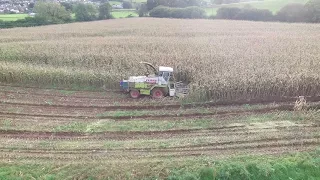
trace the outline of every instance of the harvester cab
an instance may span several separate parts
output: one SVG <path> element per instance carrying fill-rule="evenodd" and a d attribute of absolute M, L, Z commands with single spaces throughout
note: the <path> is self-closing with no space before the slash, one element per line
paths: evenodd
<path fill-rule="evenodd" d="M 141 62 L 141 64 L 145 64 L 147 67 L 152 69 L 154 74 L 151 75 L 148 71 L 145 75 L 146 76 L 130 76 L 128 80 L 123 80 L 120 82 L 120 86 L 123 91 L 128 92 L 132 98 L 138 98 L 142 95 L 152 96 L 152 97 L 157 99 L 162 98 L 166 96 L 170 96 L 172 97 L 177 95 L 177 92 L 182 92 L 181 89 L 176 90 L 181 84 L 180 82 L 178 83 L 175 82 L 173 72 L 173 68 L 169 67 L 160 66 L 157 71 L 157 69 L 151 64 L 146 62 Z M 184 94 L 186 94 L 185 90 L 184 89 Z M 186 87 L 183 88 L 186 89 Z"/>

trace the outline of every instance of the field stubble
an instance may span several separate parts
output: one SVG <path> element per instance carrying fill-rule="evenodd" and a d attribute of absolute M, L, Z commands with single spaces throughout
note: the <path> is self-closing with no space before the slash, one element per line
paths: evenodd
<path fill-rule="evenodd" d="M 90 176 L 104 179 L 111 177 L 118 179 L 138 179 L 155 176 L 164 178 L 171 174 L 171 170 L 181 168 L 189 171 L 208 166 L 208 163 L 244 155 L 277 157 L 283 154 L 314 151 L 320 144 L 320 136 L 319 111 L 315 110 L 294 112 L 292 103 L 285 105 L 268 104 L 260 105 L 226 106 L 175 108 L 162 109 L 157 111 L 148 108 L 150 103 L 139 100 L 131 100 L 126 103 L 126 96 L 115 96 L 116 92 L 102 92 L 76 91 L 22 88 L 2 85 L 0 91 L 1 98 L 0 111 L 0 163 L 2 168 L 4 179 L 16 179 L 15 169 L 19 168 L 20 177 L 26 178 L 30 176 L 34 178 L 45 177 L 35 173 L 40 169 L 42 174 L 54 176 L 58 179 L 86 179 Z M 137 104 L 144 106 L 143 111 L 128 110 L 119 108 L 117 101 L 120 105 L 124 103 L 133 107 Z M 85 102 L 90 97 L 95 97 L 86 108 L 73 102 Z M 64 99 L 74 106 L 72 108 L 63 106 Z M 166 106 L 168 102 L 159 100 L 158 105 Z M 42 105 L 39 102 L 47 102 L 53 99 L 52 104 Z M 107 105 L 99 109 L 97 106 L 101 105 L 103 99 Z M 66 174 L 62 173 L 67 169 L 71 169 Z M 198 116 L 188 116 L 196 112 Z M 6 166 L 11 168 L 5 171 Z M 45 168 L 50 169 L 45 173 Z M 151 101 L 151 105 L 157 102 Z M 170 101 L 174 104 L 179 102 Z M 25 167 L 34 167 L 30 169 Z M 133 173 L 129 175 L 125 173 Z"/>

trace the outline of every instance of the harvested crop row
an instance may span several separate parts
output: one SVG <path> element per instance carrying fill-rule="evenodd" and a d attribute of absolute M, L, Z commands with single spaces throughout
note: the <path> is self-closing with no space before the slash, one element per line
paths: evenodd
<path fill-rule="evenodd" d="M 267 99 L 259 99 L 241 100 L 230 102 L 218 102 L 196 103 L 184 103 L 182 104 L 174 98 L 168 98 L 157 100 L 151 98 L 147 96 L 139 99 L 131 99 L 129 96 L 119 92 L 111 92 L 107 91 L 103 92 L 75 91 L 49 89 L 29 88 L 2 84 L 0 87 L 0 91 L 1 103 L 21 105 L 42 106 L 61 107 L 85 107 L 92 108 L 96 107 L 99 108 L 104 107 L 110 110 L 125 109 L 147 109 L 154 110 L 170 108 L 179 108 L 183 105 L 183 108 L 205 107 L 233 105 L 256 104 L 266 104 L 276 102 L 281 103 L 279 102 L 290 103 L 296 101 L 298 97 L 270 97 Z M 306 96 L 305 99 L 309 102 L 320 102 L 320 96 L 310 97 Z"/>
<path fill-rule="evenodd" d="M 124 132 L 118 131 L 113 131 L 96 133 L 84 132 L 83 133 L 77 132 L 54 132 L 32 131 L 26 131 L 4 130 L 1 131 L 1 138 L 22 139 L 33 139 L 70 140 L 76 141 L 79 140 L 88 140 L 92 139 L 107 140 L 118 140 L 143 139 L 148 139 L 157 138 L 161 139 L 179 137 L 205 137 L 216 136 L 220 137 L 231 136 L 237 136 L 241 137 L 250 135 L 255 136 L 263 134 L 267 135 L 270 134 L 276 134 L 280 133 L 279 136 L 282 137 L 281 131 L 291 133 L 296 131 L 297 137 L 303 136 L 305 132 L 315 132 L 319 130 L 319 124 L 295 124 L 286 122 L 278 123 L 269 123 L 252 124 L 244 125 L 232 125 L 232 124 L 224 126 L 211 128 L 189 129 L 178 129 L 159 131 L 128 131 Z"/>
<path fill-rule="evenodd" d="M 196 136 L 192 133 L 173 136 L 169 139 L 156 138 L 156 137 L 150 139 L 146 138 L 126 140 L 121 141 L 85 139 L 51 139 L 46 141 L 42 140 L 36 140 L 23 138 L 19 139 L 15 139 L 8 142 L 6 138 L 0 138 L 1 146 L 2 151 L 10 151 L 15 150 L 28 151 L 26 150 L 35 151 L 37 150 L 42 151 L 77 151 L 75 150 L 84 151 L 124 151 L 145 151 L 168 150 L 203 148 L 203 149 L 213 147 L 229 145 L 235 145 L 254 143 L 261 143 L 269 141 L 272 142 L 291 140 L 319 139 L 319 136 L 314 129 L 309 128 L 308 132 L 295 132 L 296 128 L 282 132 L 276 131 L 261 131 L 260 134 L 256 133 L 249 136 L 245 133 L 237 135 L 223 134 L 212 134 L 200 136 Z"/>
<path fill-rule="evenodd" d="M 175 151 L 164 150 L 152 151 L 128 151 L 124 150 L 120 151 L 101 151 L 97 150 L 81 151 L 78 150 L 74 151 L 48 151 L 34 150 L 36 151 L 28 150 L 22 150 L 0 151 L 0 159 L 5 159 L 9 158 L 12 160 L 20 160 L 27 159 L 42 160 L 46 159 L 59 160 L 73 160 L 77 161 L 90 160 L 100 160 L 115 159 L 119 160 L 124 159 L 132 160 L 133 159 L 140 160 L 146 158 L 157 158 L 170 157 L 193 156 L 218 156 L 243 155 L 247 153 L 254 154 L 280 154 L 305 150 L 303 151 L 310 150 L 319 145 L 319 139 L 305 139 L 307 140 L 295 141 L 273 142 L 269 142 L 258 144 L 243 144 L 227 147 L 229 146 L 219 147 L 214 147 L 206 149 L 201 148 L 199 149 L 187 149 L 183 150 L 179 149 Z"/>

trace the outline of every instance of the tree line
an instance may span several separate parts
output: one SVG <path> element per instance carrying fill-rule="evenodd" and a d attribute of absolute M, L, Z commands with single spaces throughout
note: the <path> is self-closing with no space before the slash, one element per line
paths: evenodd
<path fill-rule="evenodd" d="M 271 11 L 266 9 L 258 9 L 248 6 L 242 8 L 230 7 L 222 7 L 217 11 L 217 15 L 212 18 L 221 19 L 241 20 L 262 21 L 267 21 L 290 22 L 297 22 L 316 23 L 320 23 L 320 0 L 311 0 L 305 4 L 292 3 L 285 6 L 281 9 L 274 15 L 273 15 Z"/>
<path fill-rule="evenodd" d="M 15 21 L 4 21 L 0 20 L 0 28 L 25 27 L 46 25 L 53 24 L 61 24 L 65 23 L 78 22 L 100 20 L 109 19 L 113 18 L 111 13 L 112 9 L 111 5 L 107 2 L 101 2 L 98 6 L 93 4 L 85 3 L 87 4 L 81 3 L 77 3 L 73 4 L 69 3 L 64 3 L 50 2 L 40 1 L 34 4 L 33 11 L 36 13 L 34 17 L 27 17 L 23 19 Z M 72 14 L 74 14 L 76 18 L 72 18 Z"/>
<path fill-rule="evenodd" d="M 184 0 L 148 0 L 146 6 L 147 7 L 140 7 L 145 9 L 139 12 L 139 16 L 144 16 L 149 13 L 149 16 L 153 17 L 164 18 L 199 18 L 222 19 L 238 20 L 261 21 L 268 21 L 291 22 L 295 22 L 320 23 L 320 0 L 309 0 L 305 5 L 296 3 L 289 4 L 284 7 L 274 15 L 270 10 L 264 9 L 259 9 L 252 7 L 248 5 L 242 8 L 232 7 L 225 7 L 219 8 L 216 15 L 214 16 L 207 17 L 205 10 L 201 8 L 196 6 L 199 2 Z M 189 3 L 195 6 L 189 7 L 183 7 Z M 177 5 L 182 2 L 180 1 L 184 1 L 183 5 L 179 6 Z M 168 1 L 171 1 L 171 4 L 168 4 Z M 173 3 L 178 2 L 180 3 Z"/>
<path fill-rule="evenodd" d="M 250 6 L 246 6 L 242 8 L 232 7 L 223 7 L 218 10 L 216 16 L 207 17 L 205 9 L 200 8 L 202 1 L 200 0 L 147 0 L 147 4 L 141 4 L 137 9 L 139 16 L 148 16 L 160 18 L 184 18 L 193 19 L 197 18 L 224 19 L 239 20 L 262 21 L 298 22 L 319 23 L 320 21 L 320 0 L 310 0 L 304 5 L 295 3 L 287 5 L 274 15 L 270 10 L 254 8 Z M 89 21 L 109 19 L 113 18 L 111 13 L 112 9 L 111 5 L 105 0 L 100 0 L 100 4 L 98 5 L 87 3 L 77 3 L 73 4 L 67 3 L 58 3 L 54 2 L 38 1 L 33 7 L 34 12 L 36 13 L 35 17 L 27 17 L 23 19 L 15 21 L 0 21 L 0 28 L 25 27 L 64 23 Z M 76 18 L 71 18 L 73 13 Z M 128 7 L 132 7 L 132 5 L 127 4 Z"/>

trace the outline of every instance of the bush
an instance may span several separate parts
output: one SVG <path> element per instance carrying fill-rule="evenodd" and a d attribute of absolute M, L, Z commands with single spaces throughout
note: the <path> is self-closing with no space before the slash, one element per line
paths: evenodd
<path fill-rule="evenodd" d="M 140 7 L 139 6 L 137 12 L 139 15 L 139 17 L 143 17 L 147 15 L 148 14 L 148 10 L 146 4 L 141 4 Z"/>
<path fill-rule="evenodd" d="M 307 18 L 308 22 L 316 23 L 320 23 L 320 0 L 310 0 L 305 6 L 305 7 L 307 10 Z"/>
<path fill-rule="evenodd" d="M 44 2 L 40 1 L 36 3 L 34 7 L 34 12 L 36 13 L 36 17 L 45 19 L 49 24 L 55 24 L 60 23 L 71 22 L 72 20 L 70 12 L 68 12 L 65 8 L 65 7 L 58 3 L 54 2 Z"/>
<path fill-rule="evenodd" d="M 0 20 L 0 28 L 6 28 L 23 27 L 31 27 L 35 26 L 48 25 L 53 23 L 49 23 L 46 18 L 42 17 L 37 17 L 37 16 L 35 17 L 26 17 L 25 19 L 21 19 L 16 21 L 4 21 Z"/>
<path fill-rule="evenodd" d="M 223 7 L 223 8 L 218 9 L 216 18 L 219 19 L 227 19 L 240 20 L 259 21 L 269 21 L 273 20 L 273 15 L 271 11 L 264 9 L 259 9 L 248 7 L 240 9 L 241 8 L 231 7 Z"/>
<path fill-rule="evenodd" d="M 216 18 L 219 19 L 235 19 L 235 18 L 241 11 L 241 9 L 240 8 L 232 7 L 221 7 L 223 8 L 219 8 L 217 12 Z"/>
<path fill-rule="evenodd" d="M 206 13 L 202 8 L 196 7 L 178 8 L 173 8 L 162 6 L 158 6 L 149 12 L 149 13 L 151 17 L 168 18 L 172 18 L 191 19 L 197 19 L 204 18 L 206 17 Z"/>
<path fill-rule="evenodd" d="M 162 18 L 167 17 L 171 17 L 171 14 L 170 9 L 172 9 L 164 6 L 159 6 L 155 8 L 150 11 L 149 14 L 152 17 L 157 17 Z"/>
<path fill-rule="evenodd" d="M 291 4 L 289 4 L 282 8 L 277 14 L 275 19 L 282 22 L 306 22 L 307 20 L 307 10 L 303 4 L 293 3 Z"/>
<path fill-rule="evenodd" d="M 272 21 L 273 19 L 273 15 L 271 11 L 265 9 L 247 8 L 243 8 L 235 17 L 235 19 L 240 20 L 258 21 Z"/>
<path fill-rule="evenodd" d="M 131 3 L 126 1 L 124 1 L 123 4 L 123 8 L 126 9 L 132 9 L 133 7 Z"/>
<path fill-rule="evenodd" d="M 112 6 L 108 3 L 102 3 L 101 5 L 100 3 L 99 10 L 99 19 L 103 20 L 104 19 L 112 19 L 113 17 L 111 13 L 112 9 Z"/>
<path fill-rule="evenodd" d="M 97 19 L 97 16 L 98 12 L 97 7 L 91 4 L 87 4 L 79 3 L 74 8 L 75 16 L 77 21 L 92 21 Z"/>
<path fill-rule="evenodd" d="M 200 6 L 202 1 L 198 0 L 147 0 L 147 3 L 146 3 L 148 10 L 151 10 L 159 6 L 166 6 L 171 7 L 184 8 L 194 6 Z"/>

